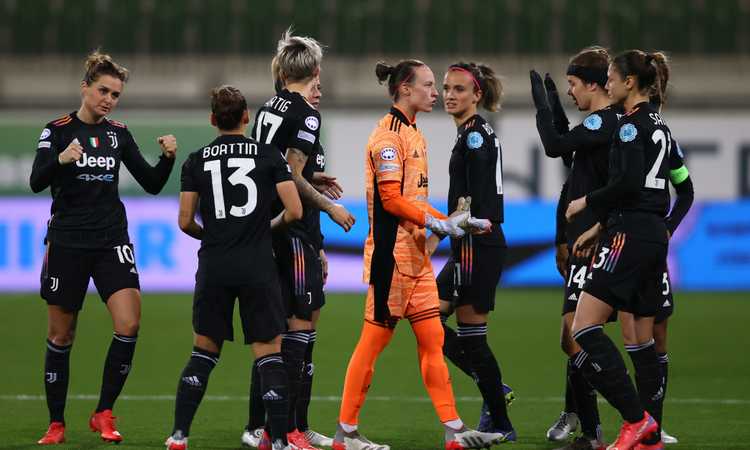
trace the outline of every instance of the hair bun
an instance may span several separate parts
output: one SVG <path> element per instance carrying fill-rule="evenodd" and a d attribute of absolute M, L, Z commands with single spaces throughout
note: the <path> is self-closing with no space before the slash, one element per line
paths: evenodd
<path fill-rule="evenodd" d="M 376 65 L 375 69 L 375 73 L 377 77 L 379 82 L 382 84 L 392 76 L 395 71 L 395 67 L 392 66 L 383 61 L 379 61 Z"/>

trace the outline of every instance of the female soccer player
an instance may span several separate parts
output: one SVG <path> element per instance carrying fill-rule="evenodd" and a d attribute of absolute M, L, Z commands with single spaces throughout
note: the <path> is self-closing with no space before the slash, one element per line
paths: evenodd
<path fill-rule="evenodd" d="M 206 389 L 211 371 L 218 362 L 223 341 L 233 340 L 232 317 L 236 298 L 238 302 L 246 344 L 251 344 L 258 368 L 262 394 L 269 417 L 270 449 L 299 449 L 294 445 L 287 446 L 288 398 L 287 379 L 281 353 L 281 333 L 286 329 L 284 308 L 281 299 L 277 272 L 273 263 L 270 223 L 272 206 L 277 197 L 284 206 L 281 222 L 288 224 L 302 217 L 302 207 L 287 164 L 275 146 L 259 143 L 244 136 L 249 119 L 245 97 L 233 86 L 222 86 L 213 90 L 211 122 L 220 134 L 213 142 L 190 154 L 182 168 L 179 223 L 185 233 L 201 241 L 193 309 L 194 346 L 192 354 L 180 377 L 177 391 L 174 428 L 166 443 L 168 450 L 185 450 L 192 421 Z M 194 219 L 199 205 L 203 225 L 198 225 Z"/>
<path fill-rule="evenodd" d="M 573 324 L 573 337 L 583 350 L 573 360 L 589 381 L 620 413 L 625 421 L 615 442 L 608 448 L 631 450 L 658 429 L 658 425 L 639 399 L 658 394 L 659 370 L 656 353 L 652 344 L 654 318 L 659 306 L 656 293 L 662 284 L 662 275 L 666 269 L 668 232 L 665 221 L 669 207 L 669 193 L 666 182 L 670 167 L 664 155 L 669 153 L 672 141 L 671 132 L 657 111 L 649 102 L 649 97 L 659 82 L 658 62 L 655 55 L 632 49 L 617 56 L 609 66 L 608 75 L 609 94 L 613 101 L 623 104 L 626 114 L 619 123 L 611 155 L 608 185 L 571 202 L 565 215 L 570 220 L 586 208 L 608 211 L 606 226 L 594 254 L 591 273 L 578 304 Z M 613 343 L 603 332 L 603 325 L 615 309 L 633 313 L 636 342 L 644 347 L 640 367 L 636 367 L 639 389 L 638 394 L 628 375 L 622 358 Z"/>
<path fill-rule="evenodd" d="M 473 216 L 489 220 L 492 224 L 491 232 L 480 235 L 469 234 L 459 239 L 451 239 L 451 256 L 437 278 L 441 315 L 445 333 L 444 354 L 457 366 L 474 379 L 483 397 L 487 410 L 479 427 L 480 431 L 490 431 L 502 434 L 507 441 L 515 441 L 516 436 L 508 416 L 500 368 L 492 351 L 487 342 L 487 324 L 490 312 L 494 309 L 495 291 L 500 279 L 506 250 L 505 238 L 502 229 L 503 213 L 502 158 L 499 140 L 491 126 L 477 111 L 479 104 L 487 111 L 498 111 L 503 87 L 492 69 L 485 65 L 459 62 L 450 66 L 444 78 L 443 91 L 446 112 L 452 115 L 457 128 L 457 140 L 452 151 L 449 168 L 448 212 L 455 212 L 459 207 L 459 198 L 470 198 L 469 208 Z M 445 320 L 455 310 L 457 318 L 458 333 L 446 325 Z M 437 236 L 429 238 L 432 244 L 437 244 Z"/>
<path fill-rule="evenodd" d="M 648 363 L 654 363 L 649 359 L 642 361 L 642 355 L 651 353 L 647 346 L 653 345 L 657 353 L 660 370 L 658 374 L 660 388 L 653 398 L 641 395 L 645 407 L 659 423 L 660 432 L 646 439 L 639 448 L 646 450 L 662 450 L 664 442 L 675 443 L 676 439 L 663 431 L 663 404 L 667 391 L 668 369 L 667 342 L 667 323 L 674 310 L 674 300 L 668 270 L 662 274 L 662 285 L 656 293 L 659 305 L 654 324 L 654 340 L 646 345 L 638 345 L 634 328 L 633 315 L 627 312 L 621 312 L 619 316 L 627 351 L 633 361 L 634 367 L 643 369 L 645 362 L 647 369 L 645 374 L 649 374 Z M 683 153 L 676 141 L 672 138 L 669 156 L 669 180 L 678 195 L 666 221 L 670 238 L 691 207 L 694 193 L 692 181 L 684 161 Z M 649 102 L 660 111 L 665 102 L 670 70 L 667 58 L 663 53 L 655 52 L 654 56 L 659 74 L 659 82 L 654 88 Z M 636 378 L 639 389 L 644 384 L 648 387 L 650 381 L 636 371 Z"/>
<path fill-rule="evenodd" d="M 273 236 L 274 252 L 280 276 L 283 302 L 287 305 L 288 329 L 282 340 L 282 351 L 289 378 L 289 404 L 293 411 L 289 415 L 289 440 L 302 449 L 313 448 L 305 435 L 299 431 L 294 410 L 300 391 L 303 369 L 307 353 L 312 351 L 311 340 L 315 334 L 313 321 L 324 304 L 322 263 L 316 243 L 319 237 L 319 230 L 316 225 L 319 211 L 324 211 L 347 232 L 355 222 L 354 216 L 342 206 L 319 192 L 313 184 L 316 161 L 315 152 L 320 143 L 321 115 L 310 102 L 318 88 L 322 59 L 322 48 L 315 39 L 293 35 L 288 29 L 280 39 L 271 66 L 277 93 L 259 109 L 251 135 L 260 142 L 272 144 L 283 151 L 292 171 L 292 176 L 303 203 L 303 218 L 282 229 L 275 231 Z M 257 430 L 258 423 L 249 423 L 241 441 L 254 445 L 253 430 Z M 249 421 L 255 422 L 252 413 Z M 279 205 L 274 212 L 282 210 Z"/>
<path fill-rule="evenodd" d="M 298 432 L 292 431 L 294 440 L 299 443 L 304 437 L 307 441 L 306 445 L 331 447 L 332 439 L 309 428 L 308 414 L 314 373 L 314 365 L 312 355 L 317 336 L 316 327 L 320 314 L 319 308 L 311 313 L 311 330 L 308 334 L 309 340 L 304 354 L 303 367 L 301 371 L 299 389 L 294 407 L 294 427 Z M 337 183 L 336 178 L 325 173 L 325 155 L 320 139 L 307 159 L 303 173 L 318 192 L 322 193 L 332 200 L 340 198 L 344 189 Z M 323 239 L 320 229 L 320 210 L 308 205 L 300 222 L 304 225 L 308 246 L 308 253 L 318 253 L 320 273 L 317 273 L 317 263 L 312 269 L 316 269 L 315 277 L 319 279 L 321 288 L 318 294 L 323 304 L 325 295 L 322 289 L 326 281 L 328 272 L 326 255 L 323 246 Z M 265 412 L 257 376 L 257 367 L 254 363 L 252 372 L 248 422 L 240 440 L 247 446 L 258 447 L 263 439 L 265 420 Z M 319 78 L 317 78 L 314 85 L 305 92 L 305 99 L 318 111 L 322 92 Z M 274 84 L 280 93 L 285 87 L 281 79 L 277 78 L 280 74 L 274 73 Z"/>
<path fill-rule="evenodd" d="M 81 309 L 89 282 L 92 278 L 112 317 L 114 333 L 105 362 L 99 402 L 89 421 L 90 430 L 99 432 L 104 441 L 120 442 L 122 437 L 116 428 L 112 410 L 131 369 L 140 320 L 140 289 L 133 248 L 128 235 L 125 208 L 118 195 L 119 168 L 121 161 L 142 187 L 151 194 L 158 194 L 166 183 L 172 169 L 177 148 L 176 139 L 171 134 L 157 139 L 163 153 L 154 168 L 145 161 L 125 124 L 106 118 L 117 106 L 129 73 L 106 54 L 95 51 L 86 58 L 84 77 L 80 86 L 81 104 L 78 110 L 48 123 L 41 133 L 30 179 L 31 190 L 37 193 L 50 186 L 53 200 L 46 238 L 46 251 L 41 277 L 41 295 L 48 304 L 48 335 L 45 362 L 45 389 L 50 418 L 49 428 L 38 444 L 55 444 L 64 442 L 65 421 L 64 414 L 69 377 L 69 358 L 74 338 L 78 313 Z"/>
<path fill-rule="evenodd" d="M 349 363 L 344 386 L 338 426 L 333 445 L 336 450 L 366 449 L 371 450 L 389 449 L 388 445 L 374 444 L 358 433 L 358 417 L 371 381 L 377 357 L 390 341 L 397 323 L 402 317 L 409 320 L 417 340 L 420 366 L 424 382 L 439 418 L 445 428 L 445 444 L 447 449 L 480 448 L 502 441 L 503 435 L 477 432 L 466 428 L 457 413 L 449 375 L 442 352 L 443 332 L 439 317 L 439 300 L 431 264 L 425 250 L 425 227 L 439 234 L 460 237 L 465 234 L 460 225 L 471 223 L 474 228 L 485 230 L 491 225 L 486 219 L 469 219 L 469 212 L 462 212 L 448 219 L 428 204 L 428 171 L 426 143 L 415 122 L 417 113 L 431 111 L 437 98 L 434 76 L 429 67 L 417 60 L 404 60 L 393 67 L 381 62 L 376 65 L 376 75 L 381 83 L 386 82 L 394 106 L 379 122 L 369 139 L 365 156 L 366 185 L 370 230 L 365 244 L 364 261 L 364 280 L 369 283 L 362 334 Z"/>
<path fill-rule="evenodd" d="M 588 47 L 571 58 L 567 70 L 568 92 L 579 110 L 588 114 L 582 123 L 568 131 L 568 120 L 562 107 L 553 81 L 548 75 L 544 83 L 536 71 L 531 71 L 532 96 L 537 110 L 537 127 L 547 157 L 570 158 L 572 168 L 561 197 L 558 213 L 564 213 L 568 202 L 607 185 L 609 151 L 618 119 L 618 110 L 613 106 L 606 90 L 607 72 L 610 57 L 606 49 L 599 47 Z M 595 394 L 572 359 L 581 349 L 571 337 L 571 327 L 578 302 L 586 279 L 589 262 L 586 258 L 569 255 L 562 271 L 565 275 L 566 282 L 563 300 L 561 334 L 561 348 L 568 355 L 565 409 L 560 417 L 547 432 L 547 439 L 554 441 L 567 441 L 570 432 L 574 431 L 580 419 L 583 435 L 565 448 L 576 449 L 597 449 L 603 447 L 598 410 Z M 580 235 L 591 228 L 599 220 L 594 210 L 586 210 L 563 228 L 565 254 Z M 565 224 L 564 215 L 560 221 Z"/>

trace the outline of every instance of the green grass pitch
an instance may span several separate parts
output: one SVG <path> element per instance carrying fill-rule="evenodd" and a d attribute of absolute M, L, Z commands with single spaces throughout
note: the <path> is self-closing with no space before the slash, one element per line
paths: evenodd
<path fill-rule="evenodd" d="M 750 308 L 748 293 L 678 293 L 676 314 L 670 325 L 670 383 L 665 412 L 666 429 L 681 440 L 673 449 L 750 449 L 750 361 L 744 351 Z M 561 293 L 556 290 L 499 290 L 497 311 L 491 316 L 490 339 L 503 370 L 505 380 L 515 388 L 517 399 L 509 412 L 520 437 L 513 449 L 550 449 L 560 446 L 544 442 L 545 431 L 562 409 L 564 359 L 558 344 Z M 120 448 L 159 449 L 171 429 L 177 380 L 191 349 L 190 295 L 155 295 L 144 292 L 143 317 L 133 371 L 114 411 L 125 439 Z M 0 343 L 0 449 L 37 448 L 34 444 L 46 428 L 47 418 L 42 374 L 46 316 L 44 302 L 33 295 L 5 295 L 0 298 Z M 442 429 L 426 397 L 417 368 L 415 341 L 407 323 L 401 323 L 393 341 L 380 358 L 367 402 L 361 416 L 361 430 L 373 440 L 389 443 L 394 450 L 442 449 Z M 345 368 L 361 327 L 363 302 L 361 295 L 330 295 L 322 316 L 315 353 L 316 373 L 311 419 L 314 429 L 328 434 L 334 431 Z M 191 449 L 236 449 L 247 415 L 248 378 L 251 360 L 249 347 L 228 342 L 209 383 L 207 395 L 197 414 L 190 438 Z M 86 419 L 96 404 L 104 356 L 111 337 L 111 323 L 105 308 L 96 296 L 89 296 L 80 317 L 72 361 L 70 393 L 66 414 L 68 443 L 57 448 L 74 449 L 105 448 L 105 444 L 86 428 Z M 476 424 L 480 405 L 477 390 L 470 380 L 451 366 L 459 410 L 467 424 Z M 609 404 L 600 404 L 606 438 L 613 439 L 619 428 L 619 421 Z M 617 335 L 617 328 L 610 326 L 612 335 Z"/>

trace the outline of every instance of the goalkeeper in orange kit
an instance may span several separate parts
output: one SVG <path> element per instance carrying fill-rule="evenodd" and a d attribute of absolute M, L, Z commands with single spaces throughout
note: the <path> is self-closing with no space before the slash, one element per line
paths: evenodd
<path fill-rule="evenodd" d="M 364 278 L 369 284 L 362 332 L 347 369 L 338 426 L 333 446 L 334 450 L 388 450 L 390 446 L 372 443 L 358 432 L 358 417 L 372 379 L 376 359 L 390 341 L 398 320 L 405 318 L 409 320 L 417 340 L 420 367 L 424 383 L 437 414 L 445 429 L 445 449 L 485 448 L 502 440 L 502 434 L 483 433 L 466 428 L 457 413 L 449 374 L 442 352 L 444 335 L 440 319 L 438 292 L 431 264 L 425 248 L 426 228 L 437 234 L 458 237 L 465 235 L 464 228 L 481 233 L 490 228 L 487 220 L 470 218 L 468 212 L 460 212 L 448 218 L 428 204 L 428 170 L 426 141 L 416 126 L 415 119 L 417 112 L 430 112 L 437 98 L 434 75 L 428 66 L 418 60 L 405 60 L 394 66 L 378 63 L 376 73 L 381 83 L 387 81 L 393 105 L 389 113 L 382 118 L 369 138 L 366 153 L 366 173 L 369 232 L 364 251 Z"/>

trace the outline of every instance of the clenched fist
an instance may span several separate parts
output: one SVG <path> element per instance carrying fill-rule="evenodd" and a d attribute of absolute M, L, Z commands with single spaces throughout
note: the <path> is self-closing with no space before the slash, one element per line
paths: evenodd
<path fill-rule="evenodd" d="M 76 138 L 67 146 L 65 150 L 58 155 L 58 162 L 62 165 L 69 164 L 74 162 L 80 160 L 83 154 L 83 149 L 79 142 L 77 138 Z"/>
<path fill-rule="evenodd" d="M 177 141 L 174 135 L 169 134 L 158 138 L 157 137 L 157 141 L 161 147 L 162 152 L 164 156 L 171 159 L 175 158 L 176 153 L 177 149 Z"/>

